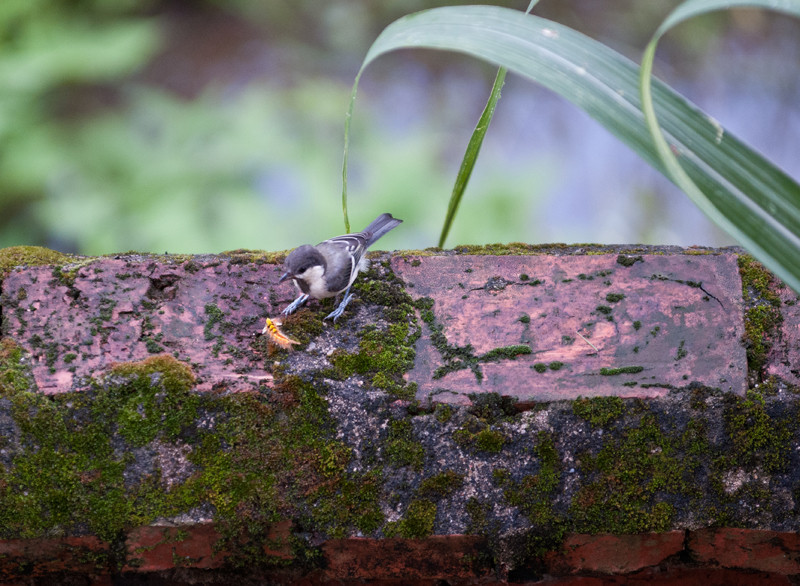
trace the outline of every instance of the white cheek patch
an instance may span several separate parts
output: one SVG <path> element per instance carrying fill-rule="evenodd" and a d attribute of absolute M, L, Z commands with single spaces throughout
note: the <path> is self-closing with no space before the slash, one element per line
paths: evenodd
<path fill-rule="evenodd" d="M 318 299 L 334 296 L 336 292 L 328 292 L 326 286 L 324 276 L 324 270 L 322 266 L 316 265 L 309 268 L 303 275 L 303 280 L 308 284 L 311 297 Z"/>

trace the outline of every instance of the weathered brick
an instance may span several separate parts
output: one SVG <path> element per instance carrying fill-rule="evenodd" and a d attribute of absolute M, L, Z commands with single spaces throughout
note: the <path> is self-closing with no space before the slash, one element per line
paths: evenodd
<path fill-rule="evenodd" d="M 717 565 L 728 568 L 742 568 L 788 575 L 800 574 L 800 535 L 793 533 L 781 533 L 773 531 L 743 529 L 739 528 L 719 528 L 702 530 L 692 533 L 687 544 L 694 560 L 701 564 Z"/>
<path fill-rule="evenodd" d="M 693 383 L 743 395 L 746 387 L 746 356 L 739 341 L 743 333 L 741 285 L 735 254 L 707 255 L 641 255 L 633 258 L 614 255 L 568 256 L 445 256 L 393 258 L 393 268 L 410 285 L 409 292 L 416 299 L 428 297 L 434 301 L 432 312 L 449 345 L 475 357 L 472 370 L 466 367 L 449 372 L 438 370 L 444 362 L 441 348 L 437 348 L 427 328 L 418 344 L 418 359 L 409 378 L 419 384 L 418 399 L 432 397 L 441 402 L 469 403 L 468 394 L 496 392 L 518 398 L 521 402 L 569 399 L 584 396 L 658 397 L 672 388 L 686 387 Z M 518 345 L 528 346 L 532 354 L 490 362 L 477 358 L 496 349 Z"/>

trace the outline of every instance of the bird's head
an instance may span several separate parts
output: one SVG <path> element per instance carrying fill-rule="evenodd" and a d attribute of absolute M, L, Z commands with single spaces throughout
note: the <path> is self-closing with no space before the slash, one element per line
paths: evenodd
<path fill-rule="evenodd" d="M 306 282 L 311 279 L 321 277 L 325 270 L 326 266 L 326 262 L 322 254 L 314 247 L 310 245 L 302 245 L 291 252 L 287 257 L 284 263 L 285 273 L 280 277 L 279 283 L 291 278 L 294 282 L 302 281 Z"/>

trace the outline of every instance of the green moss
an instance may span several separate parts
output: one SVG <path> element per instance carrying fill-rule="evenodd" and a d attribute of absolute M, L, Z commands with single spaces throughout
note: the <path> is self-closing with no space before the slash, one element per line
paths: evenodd
<path fill-rule="evenodd" d="M 417 494 L 422 497 L 437 498 L 444 498 L 451 495 L 463 485 L 464 481 L 464 476 L 451 470 L 448 470 L 422 480 Z"/>
<path fill-rule="evenodd" d="M 334 368 L 333 378 L 343 380 L 355 374 L 364 375 L 370 378 L 373 385 L 399 398 L 413 399 L 416 394 L 416 383 L 406 383 L 402 375 L 412 368 L 416 354 L 413 344 L 419 334 L 417 330 L 412 331 L 408 322 L 392 323 L 386 330 L 369 330 L 363 334 L 359 343 L 359 352 L 353 353 L 337 350 L 330 356 L 330 361 Z"/>
<path fill-rule="evenodd" d="M 417 470 L 421 470 L 423 466 L 425 457 L 425 452 L 422 446 L 414 440 L 412 423 L 408 418 L 389 421 L 389 432 L 385 447 L 388 460 L 390 464 L 400 467 L 409 466 Z"/>
<path fill-rule="evenodd" d="M 614 376 L 622 374 L 634 374 L 642 372 L 645 369 L 641 366 L 624 366 L 626 367 L 610 368 L 604 367 L 600 369 L 600 375 L 605 376 Z"/>
<path fill-rule="evenodd" d="M 351 353 L 341 350 L 335 350 L 329 359 L 334 369 L 324 374 L 328 377 L 343 380 L 354 375 L 361 375 L 367 377 L 373 386 L 382 390 L 395 397 L 412 401 L 416 397 L 417 387 L 415 383 L 407 383 L 402 376 L 413 367 L 415 355 L 414 345 L 421 332 L 414 319 L 414 304 L 393 274 L 383 279 L 366 279 L 358 285 L 359 296 L 363 301 L 383 306 L 382 310 L 389 323 L 388 327 L 381 329 L 370 327 L 361 332 L 358 351 Z"/>
<path fill-rule="evenodd" d="M 596 454 L 580 454 L 587 480 L 577 492 L 569 508 L 574 530 L 580 532 L 636 533 L 665 531 L 671 527 L 675 512 L 675 505 L 668 499 L 668 495 L 680 495 L 684 498 L 697 492 L 693 474 L 699 463 L 697 459 L 688 455 L 685 448 L 690 434 L 685 433 L 679 436 L 664 433 L 652 415 L 645 415 L 639 424 L 624 430 L 617 440 L 605 443 Z"/>
<path fill-rule="evenodd" d="M 730 438 L 733 449 L 722 458 L 721 463 L 726 468 L 741 466 L 751 469 L 761 469 L 767 473 L 781 472 L 789 469 L 792 434 L 790 424 L 785 418 L 775 417 L 768 412 L 764 393 L 754 390 L 749 390 L 744 398 L 726 394 L 724 414 L 725 429 Z"/>
<path fill-rule="evenodd" d="M 110 372 L 126 381 L 101 398 L 93 411 L 99 416 L 101 410 L 110 408 L 109 402 L 114 402 L 113 408 L 119 411 L 117 422 L 119 433 L 134 446 L 142 446 L 160 437 L 170 440 L 176 439 L 184 429 L 192 428 L 197 415 L 198 397 L 189 393 L 196 380 L 190 367 L 169 355 L 158 355 L 139 362 L 116 364 Z"/>
<path fill-rule="evenodd" d="M 745 333 L 744 337 L 749 369 L 760 378 L 763 378 L 763 371 L 767 362 L 768 354 L 772 347 L 773 341 L 778 335 L 783 319 L 780 309 L 780 298 L 776 292 L 778 281 L 766 268 L 748 255 L 739 255 L 738 260 L 739 269 L 742 280 L 743 296 L 746 305 L 745 316 Z"/>
<path fill-rule="evenodd" d="M 520 356 L 533 353 L 530 347 L 526 345 L 512 345 L 510 346 L 499 347 L 482 354 L 477 358 L 478 362 L 484 363 L 489 362 L 498 362 L 502 360 L 513 360 Z"/>
<path fill-rule="evenodd" d="M 500 420 L 512 418 L 517 412 L 516 406 L 517 402 L 516 398 L 509 396 L 504 396 L 497 393 L 472 393 L 468 395 L 472 403 L 468 411 L 483 422 L 492 423 Z"/>
<path fill-rule="evenodd" d="M 213 332 L 214 326 L 223 321 L 224 314 L 216 304 L 209 303 L 205 305 L 204 311 L 207 317 L 204 327 L 204 336 L 205 340 L 212 340 L 218 335 Z"/>
<path fill-rule="evenodd" d="M 434 411 L 436 419 L 441 423 L 445 423 L 449 421 L 453 414 L 453 407 L 448 404 L 437 404 Z"/>
<path fill-rule="evenodd" d="M 536 363 L 530 367 L 532 368 L 532 369 L 539 373 L 543 373 L 547 371 L 548 366 L 544 363 Z"/>
<path fill-rule="evenodd" d="M 548 364 L 548 368 L 551 370 L 556 371 L 560 370 L 564 365 L 564 363 L 559 361 L 553 361 Z"/>
<path fill-rule="evenodd" d="M 503 476 L 504 498 L 508 503 L 519 508 L 522 513 L 530 520 L 535 529 L 529 534 L 528 555 L 535 556 L 558 547 L 566 533 L 567 525 L 563 517 L 553 507 L 561 482 L 561 464 L 553 436 L 544 431 L 537 434 L 537 442 L 533 450 L 539 465 L 539 470 L 536 474 L 524 476 L 519 482 L 511 481 L 507 476 Z"/>
<path fill-rule="evenodd" d="M 14 466 L 0 470 L 0 538 L 52 536 L 88 530 L 111 542 L 127 529 L 210 505 L 224 537 L 222 545 L 236 543 L 235 554 L 242 563 L 272 563 L 257 544 L 268 535 L 270 524 L 280 519 L 308 515 L 316 530 L 343 537 L 351 527 L 365 532 L 374 531 L 384 522 L 379 503 L 382 476 L 379 471 L 356 474 L 346 472 L 351 450 L 333 437 L 335 425 L 328 414 L 327 404 L 312 385 L 296 378 L 278 380 L 269 400 L 251 393 L 226 396 L 192 393 L 195 378 L 188 366 L 169 356 L 156 356 L 140 362 L 115 365 L 104 382 L 84 392 L 49 397 L 28 391 L 33 383 L 21 349 L 9 339 L 0 342 L 0 394 L 10 407 L 19 440 L 13 447 Z M 139 456 L 164 447 L 183 454 L 191 474 L 166 491 L 151 460 L 139 462 Z M 242 545 L 241 536 L 246 534 L 248 545 Z"/>
<path fill-rule="evenodd" d="M 34 387 L 33 377 L 28 367 L 22 363 L 23 355 L 23 350 L 15 341 L 10 338 L 2 338 L 0 341 L 0 397 L 13 395 L 30 389 Z"/>
<path fill-rule="evenodd" d="M 492 453 L 497 453 L 501 451 L 506 441 L 505 435 L 488 427 L 482 430 L 475 435 L 475 444 L 479 450 Z"/>
<path fill-rule="evenodd" d="M 613 396 L 610 397 L 579 398 L 572 403 L 573 413 L 580 418 L 590 423 L 595 427 L 604 427 L 624 414 L 624 403 L 622 399 Z"/>
<path fill-rule="evenodd" d="M 685 348 L 685 340 L 681 340 L 679 344 L 678 348 L 676 352 L 675 361 L 678 361 L 684 358 L 688 355 L 688 351 Z"/>
<path fill-rule="evenodd" d="M 35 246 L 15 246 L 1 249 L 0 250 L 0 279 L 15 267 L 23 266 L 63 265 L 75 260 L 77 258 L 56 251 L 41 247 Z"/>
<path fill-rule="evenodd" d="M 625 267 L 629 267 L 633 266 L 637 262 L 643 262 L 643 259 L 641 255 L 637 255 L 633 256 L 620 254 L 617 258 L 617 263 Z"/>
<path fill-rule="evenodd" d="M 146 348 L 149 353 L 154 354 L 158 354 L 164 352 L 164 347 L 159 344 L 155 339 L 148 337 L 144 338 Z"/>
<path fill-rule="evenodd" d="M 387 523 L 384 532 L 387 537 L 422 538 L 430 536 L 433 532 L 436 513 L 436 505 L 428 499 L 418 499 L 411 502 L 403 519 L 395 522 Z"/>
<path fill-rule="evenodd" d="M 315 526 L 327 528 L 331 538 L 340 539 L 347 536 L 349 527 L 353 526 L 363 533 L 370 533 L 379 528 L 384 522 L 384 516 L 379 507 L 378 501 L 382 488 L 382 477 L 378 471 L 371 471 L 360 477 L 341 476 L 337 482 L 329 487 L 321 487 L 317 493 L 312 515 Z"/>
<path fill-rule="evenodd" d="M 452 434 L 453 439 L 456 443 L 465 448 L 474 449 L 490 453 L 496 453 L 500 452 L 508 439 L 502 432 L 492 429 L 491 426 L 478 418 L 473 417 L 466 420 L 463 425 Z"/>
<path fill-rule="evenodd" d="M 632 323 L 633 329 L 637 331 L 641 328 L 642 324 L 641 321 L 637 320 Z"/>
<path fill-rule="evenodd" d="M 606 296 L 606 301 L 610 303 L 616 303 L 620 301 L 625 298 L 625 295 L 621 293 L 608 293 Z"/>

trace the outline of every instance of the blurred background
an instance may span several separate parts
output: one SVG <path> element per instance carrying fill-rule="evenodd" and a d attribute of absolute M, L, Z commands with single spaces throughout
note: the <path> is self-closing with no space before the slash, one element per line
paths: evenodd
<path fill-rule="evenodd" d="M 344 116 L 354 78 L 373 39 L 393 20 L 417 10 L 462 2 L 394 0 L 0 0 L 0 246 L 32 244 L 86 254 L 138 251 L 181 253 L 211 253 L 240 248 L 282 250 L 343 232 L 340 195 Z M 576 107 L 532 83 L 511 74 L 447 245 L 520 241 L 725 245 L 733 242 L 707 221 L 684 195 Z M 421 248 L 436 245 L 455 176 L 468 140 L 488 96 L 495 71 L 493 66 L 455 54 L 429 51 L 401 51 L 375 61 L 362 78 L 351 131 L 349 198 L 352 229 L 360 230 L 380 212 L 389 211 L 407 222 L 380 242 L 378 248 Z M 657 74 L 794 177 L 800 178 L 800 23 L 783 17 L 741 10 L 710 15 L 681 26 L 662 41 L 657 57 Z M 678 0 L 541 0 L 534 13 L 572 27 L 607 44 L 638 62 L 649 36 Z M 524 11 L 528 0 L 495 3 Z"/>

